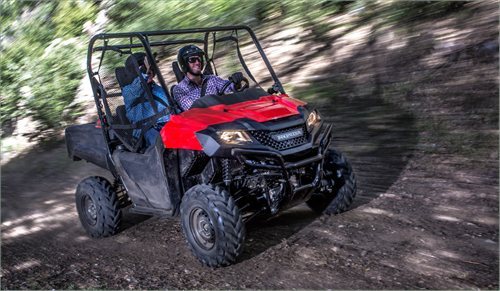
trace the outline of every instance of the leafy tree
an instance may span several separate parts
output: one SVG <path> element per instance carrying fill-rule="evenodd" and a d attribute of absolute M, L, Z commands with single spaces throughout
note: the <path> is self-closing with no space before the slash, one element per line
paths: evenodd
<path fill-rule="evenodd" d="M 74 38 L 82 35 L 84 22 L 94 20 L 97 10 L 93 1 L 7 1 L 0 2 L 2 12 L 1 17 L 1 34 L 0 45 L 2 57 L 0 59 L 0 120 L 2 126 L 19 117 L 30 116 L 41 123 L 41 130 L 59 127 L 64 124 L 64 120 L 75 116 L 79 112 L 70 110 L 78 85 L 84 73 L 80 66 L 81 62 L 85 57 L 83 45 L 86 41 L 86 37 Z"/>
<path fill-rule="evenodd" d="M 83 31 L 83 26 L 86 22 L 95 20 L 95 16 L 97 13 L 98 8 L 94 3 L 81 1 L 69 0 L 64 1 L 60 1 L 53 19 L 53 21 L 56 27 L 56 36 L 66 38 L 78 36 L 82 35 Z"/>

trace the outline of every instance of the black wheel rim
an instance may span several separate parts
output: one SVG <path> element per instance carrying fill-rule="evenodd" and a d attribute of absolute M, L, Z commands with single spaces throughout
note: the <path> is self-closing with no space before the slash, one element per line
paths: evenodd
<path fill-rule="evenodd" d="M 192 210 L 189 217 L 190 229 L 193 237 L 198 246 L 205 250 L 209 250 L 213 248 L 215 244 L 215 230 L 213 225 L 207 213 L 204 209 L 197 207 Z"/>
<path fill-rule="evenodd" d="M 90 225 L 95 225 L 97 222 L 97 209 L 95 204 L 91 197 L 87 195 L 86 195 L 82 198 L 82 202 L 84 215 L 83 215 L 86 222 Z"/>

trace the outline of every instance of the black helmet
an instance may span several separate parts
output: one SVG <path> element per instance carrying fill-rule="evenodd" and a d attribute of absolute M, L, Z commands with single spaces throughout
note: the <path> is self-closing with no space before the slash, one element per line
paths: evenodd
<path fill-rule="evenodd" d="M 199 56 L 201 60 L 201 66 L 203 69 L 204 63 L 204 51 L 198 47 L 194 45 L 188 45 L 181 48 L 178 53 L 177 59 L 180 66 L 182 72 L 187 73 L 188 69 L 189 69 L 188 62 L 188 58 L 192 56 Z"/>

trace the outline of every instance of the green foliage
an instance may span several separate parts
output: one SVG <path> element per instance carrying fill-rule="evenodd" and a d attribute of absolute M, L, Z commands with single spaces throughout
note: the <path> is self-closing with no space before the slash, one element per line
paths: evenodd
<path fill-rule="evenodd" d="M 0 5 L 2 11 L 1 18 L 2 22 L 1 31 L 3 36 L 0 43 L 2 57 L 0 59 L 0 94 L 1 98 L 0 121 L 2 125 L 9 124 L 12 119 L 29 115 L 41 124 L 41 130 L 59 127 L 64 124 L 64 120 L 73 118 L 77 112 L 70 110 L 79 83 L 84 72 L 80 67 L 81 62 L 85 57 L 85 51 L 82 45 L 85 41 L 73 37 L 82 34 L 84 22 L 94 19 L 97 10 L 93 3 L 88 1 L 2 1 Z"/>
<path fill-rule="evenodd" d="M 311 39 L 320 39 L 330 31 L 335 24 L 331 20 L 332 15 L 348 11 L 354 14 L 359 14 L 365 20 L 376 17 L 386 23 L 394 23 L 428 17 L 437 17 L 447 12 L 461 7 L 464 2 L 412 1 L 395 1 L 391 2 L 360 0 L 350 2 L 331 0 L 283 0 L 279 1 L 267 0 L 242 1 L 236 0 L 150 0 L 146 1 L 126 0 L 73 0 L 55 1 L 35 0 L 31 1 L 4 0 L 0 2 L 0 122 L 5 125 L 15 118 L 30 115 L 42 124 L 42 129 L 58 128 L 77 113 L 72 107 L 77 86 L 84 73 L 80 66 L 85 57 L 85 47 L 88 43 L 89 36 L 84 34 L 84 24 L 94 21 L 99 9 L 108 8 L 107 14 L 106 32 L 157 30 L 242 24 L 251 26 L 256 29 L 284 25 L 299 25 L 311 31 Z M 124 60 L 110 58 L 104 65 L 111 68 Z"/>
<path fill-rule="evenodd" d="M 56 36 L 65 38 L 79 36 L 81 35 L 83 31 L 82 29 L 84 24 L 88 21 L 93 21 L 97 12 L 97 6 L 92 3 L 72 0 L 67 0 L 65 1 L 60 1 L 57 8 L 53 21 L 57 28 L 56 32 Z"/>
<path fill-rule="evenodd" d="M 21 15 L 22 11 L 27 8 L 34 8 L 38 2 L 32 1 L 5 0 L 1 0 L 0 3 L 0 31 L 4 34 L 10 35 L 14 32 L 13 25 L 16 21 L 18 16 Z"/>
<path fill-rule="evenodd" d="M 321 1 L 307 1 L 285 0 L 280 1 L 260 0 L 242 2 L 235 0 L 173 1 L 117 1 L 110 9 L 108 15 L 111 21 L 108 27 L 112 30 L 123 31 L 151 30 L 214 26 L 242 24 L 256 26 L 261 25 L 269 21 L 298 21 L 306 25 L 319 24 L 323 21 L 325 16 L 333 14 L 345 8 L 351 2 L 325 0 Z"/>
<path fill-rule="evenodd" d="M 2 52 L 2 58 L 0 58 L 0 76 L 1 80 L 0 89 L 0 116 L 2 125 L 6 121 L 14 118 L 18 115 L 17 112 L 20 93 L 19 86 L 17 82 L 19 77 L 16 62 L 8 61 L 10 59 L 20 58 L 20 53 L 11 50 Z"/>
<path fill-rule="evenodd" d="M 27 98 L 26 106 L 34 118 L 42 122 L 42 129 L 46 129 L 58 127 L 63 120 L 69 119 L 78 112 L 67 110 L 74 99 L 74 94 L 79 84 L 84 71 L 75 62 L 74 58 L 66 58 L 65 56 L 72 55 L 75 51 L 84 52 L 78 46 L 72 43 L 61 43 L 52 49 L 43 56 L 44 61 L 37 64 L 33 67 L 32 71 L 33 77 L 29 85 L 32 89 L 32 95 Z"/>

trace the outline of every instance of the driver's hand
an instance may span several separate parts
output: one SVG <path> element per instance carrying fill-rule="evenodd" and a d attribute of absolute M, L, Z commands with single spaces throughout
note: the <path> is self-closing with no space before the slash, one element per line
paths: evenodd
<path fill-rule="evenodd" d="M 237 86 L 237 88 L 240 88 L 244 77 L 242 73 L 240 72 L 234 72 L 229 78 L 229 80 Z"/>

